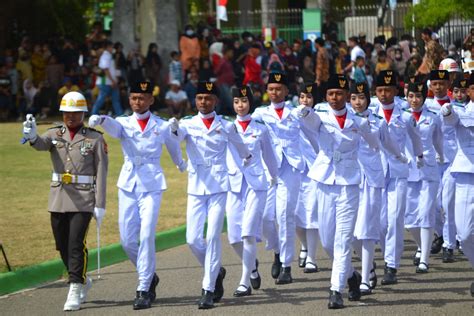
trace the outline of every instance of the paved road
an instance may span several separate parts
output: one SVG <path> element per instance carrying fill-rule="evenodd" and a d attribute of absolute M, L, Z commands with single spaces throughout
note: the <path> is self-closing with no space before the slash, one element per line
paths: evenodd
<path fill-rule="evenodd" d="M 259 248 L 260 270 L 263 277 L 262 289 L 253 292 L 252 296 L 244 298 L 234 298 L 232 294 L 239 282 L 241 269 L 238 259 L 223 235 L 223 262 L 228 271 L 224 286 L 226 290 L 223 300 L 212 310 L 198 311 L 196 303 L 199 298 L 202 271 L 186 245 L 157 253 L 158 267 L 157 271 L 161 279 L 158 289 L 157 300 L 151 309 L 138 312 L 142 315 L 194 315 L 314 315 L 318 314 L 347 315 L 422 315 L 474 315 L 474 298 L 470 297 L 469 287 L 474 278 L 474 273 L 465 257 L 458 257 L 457 263 L 443 264 L 438 255 L 433 258 L 429 274 L 424 275 L 416 274 L 410 259 L 415 247 L 412 242 L 407 240 L 402 265 L 399 274 L 399 284 L 391 286 L 383 286 L 378 285 L 373 295 L 364 297 L 360 302 L 349 302 L 345 296 L 346 309 L 329 311 L 327 307 L 328 290 L 330 275 L 330 263 L 322 249 L 317 250 L 321 272 L 314 274 L 305 274 L 294 264 L 293 270 L 294 284 L 276 286 L 270 276 L 269 271 L 273 255 Z M 94 276 L 94 285 L 90 292 L 89 301 L 83 305 L 77 315 L 127 315 L 133 313 L 132 304 L 136 283 L 136 273 L 129 261 L 102 269 L 102 277 L 99 281 Z M 62 307 L 67 295 L 67 286 L 63 280 L 38 288 L 0 298 L 0 315 L 50 315 L 63 314 Z M 377 252 L 377 264 L 382 268 L 383 262 Z M 355 267 L 360 267 L 360 262 L 355 262 Z M 377 272 L 381 275 L 383 270 L 379 268 Z"/>

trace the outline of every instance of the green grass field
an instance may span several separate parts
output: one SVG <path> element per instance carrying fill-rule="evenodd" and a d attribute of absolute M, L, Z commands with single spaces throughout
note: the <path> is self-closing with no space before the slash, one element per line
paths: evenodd
<path fill-rule="evenodd" d="M 20 145 L 22 123 L 2 123 L 0 127 L 0 167 L 0 180 L 4 184 L 0 186 L 0 241 L 3 245 L 11 266 L 15 269 L 59 257 L 55 247 L 50 225 L 50 219 L 48 211 L 48 197 L 51 174 L 51 164 L 48 152 L 38 152 L 26 144 Z M 186 216 L 186 196 L 187 174 L 179 172 L 172 162 L 166 150 L 163 150 L 162 164 L 166 177 L 168 189 L 163 195 L 157 231 L 161 231 L 184 224 Z M 101 246 L 119 242 L 119 236 L 117 220 L 118 216 L 118 203 L 116 183 L 123 160 L 120 143 L 105 134 L 109 150 L 109 166 L 107 194 L 107 212 L 101 228 Z M 89 227 L 88 244 L 89 248 L 96 248 L 96 227 L 94 219 Z M 8 271 L 2 255 L 0 255 L 0 272 Z M 39 135 L 54 125 L 38 125 Z"/>

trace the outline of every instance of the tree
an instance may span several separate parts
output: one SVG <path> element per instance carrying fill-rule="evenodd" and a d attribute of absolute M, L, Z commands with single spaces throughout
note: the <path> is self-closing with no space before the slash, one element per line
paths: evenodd
<path fill-rule="evenodd" d="M 466 20 L 472 20 L 474 17 L 474 5 L 472 4 L 472 0 L 421 0 L 420 3 L 413 6 L 405 17 L 405 27 L 410 28 L 414 27 L 419 28 L 429 27 L 438 28 L 455 16 L 459 17 Z"/>

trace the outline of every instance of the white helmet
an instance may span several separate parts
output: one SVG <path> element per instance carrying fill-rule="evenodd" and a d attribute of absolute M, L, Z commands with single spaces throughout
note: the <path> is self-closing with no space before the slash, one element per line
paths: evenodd
<path fill-rule="evenodd" d="M 77 92 L 68 92 L 68 93 L 64 95 L 61 101 L 59 110 L 65 112 L 87 112 L 88 110 L 87 106 L 87 102 L 85 98 L 81 93 Z"/>
<path fill-rule="evenodd" d="M 454 59 L 450 58 L 447 58 L 442 60 L 439 66 L 439 70 L 446 70 L 449 72 L 461 72 L 461 70 L 459 66 Z"/>

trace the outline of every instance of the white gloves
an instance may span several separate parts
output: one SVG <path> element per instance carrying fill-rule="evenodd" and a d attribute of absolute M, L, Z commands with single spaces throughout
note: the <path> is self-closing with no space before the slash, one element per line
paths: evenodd
<path fill-rule="evenodd" d="M 178 168 L 180 172 L 184 172 L 187 168 L 188 165 L 186 161 L 184 160 L 182 160 L 180 164 L 176 167 Z"/>
<path fill-rule="evenodd" d="M 251 162 L 253 156 L 250 154 L 249 156 L 243 159 L 243 164 L 245 167 L 249 165 Z"/>
<path fill-rule="evenodd" d="M 168 121 L 170 125 L 170 129 L 172 133 L 176 133 L 179 127 L 179 123 L 177 119 L 174 117 L 173 117 L 168 120 Z"/>
<path fill-rule="evenodd" d="M 271 187 L 275 186 L 278 182 L 278 178 L 276 177 L 272 177 L 270 180 L 270 184 L 269 182 L 270 187 Z"/>
<path fill-rule="evenodd" d="M 93 128 L 99 125 L 103 122 L 103 118 L 99 115 L 91 115 L 88 122 L 89 127 Z"/>
<path fill-rule="evenodd" d="M 408 158 L 403 154 L 399 155 L 401 156 L 396 157 L 397 160 L 404 164 L 408 163 Z"/>
<path fill-rule="evenodd" d="M 100 227 L 106 212 L 107 211 L 103 208 L 100 208 L 94 207 L 94 210 L 93 215 L 96 220 L 97 225 Z"/>
<path fill-rule="evenodd" d="M 421 157 L 416 157 L 416 165 L 418 169 L 421 168 L 425 165 L 424 160 L 424 158 L 423 157 L 419 158 Z"/>
<path fill-rule="evenodd" d="M 444 164 L 444 157 L 437 154 L 436 157 L 436 159 L 437 163 L 441 165 Z"/>
<path fill-rule="evenodd" d="M 37 131 L 36 122 L 34 117 L 31 113 L 26 115 L 26 120 L 23 124 L 23 134 L 25 139 L 31 141 L 29 142 L 33 142 L 36 140 L 37 136 Z"/>
<path fill-rule="evenodd" d="M 452 110 L 452 105 L 450 103 L 446 103 L 448 104 L 444 104 L 441 108 L 440 111 L 443 116 L 449 116 L 451 114 Z"/>
<path fill-rule="evenodd" d="M 310 112 L 311 110 L 312 109 L 304 105 L 299 105 L 297 108 L 297 113 L 298 117 L 306 117 Z"/>

